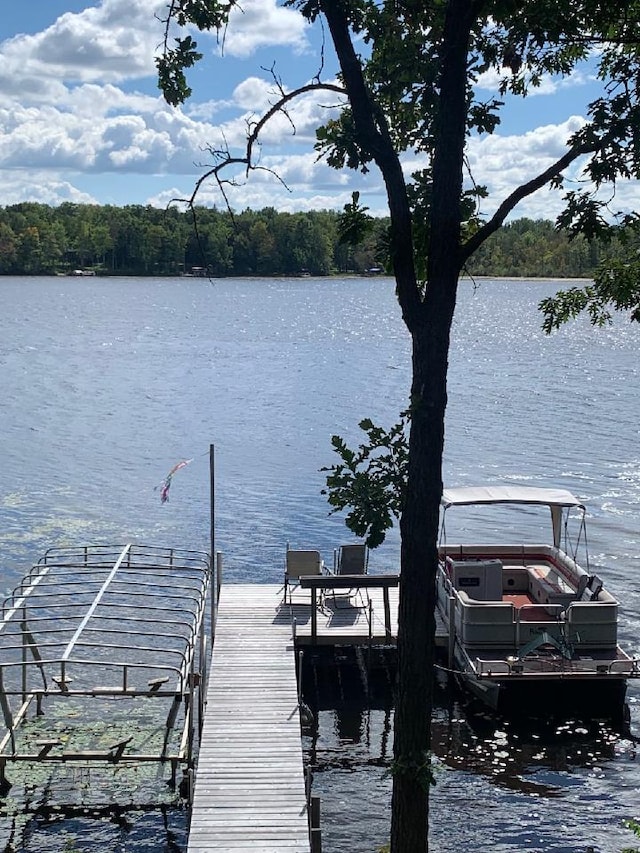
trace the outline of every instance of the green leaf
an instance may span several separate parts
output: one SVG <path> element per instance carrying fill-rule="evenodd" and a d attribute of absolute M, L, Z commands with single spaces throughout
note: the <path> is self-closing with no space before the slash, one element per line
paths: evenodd
<path fill-rule="evenodd" d="M 330 442 L 341 461 L 330 467 L 320 470 L 327 472 L 326 483 L 327 488 L 322 491 L 332 508 L 331 513 L 346 511 L 345 524 L 357 537 L 365 539 L 369 548 L 376 548 L 383 543 L 389 530 L 400 517 L 406 484 L 408 460 L 408 446 L 407 433 L 409 421 L 409 411 L 401 413 L 400 421 L 388 430 L 378 426 L 369 418 L 363 418 L 358 425 L 367 438 L 356 450 L 349 448 L 340 436 L 334 435 Z"/>

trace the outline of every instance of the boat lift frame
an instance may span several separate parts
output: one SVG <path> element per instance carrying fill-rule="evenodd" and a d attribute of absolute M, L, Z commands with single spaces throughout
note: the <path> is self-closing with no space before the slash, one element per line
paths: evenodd
<path fill-rule="evenodd" d="M 0 729 L 0 795 L 12 787 L 5 772 L 8 762 L 75 762 L 112 764 L 154 762 L 171 763 L 171 785 L 175 785 L 179 766 L 184 770 L 181 791 L 191 802 L 194 767 L 194 749 L 202 729 L 209 652 L 207 631 L 213 624 L 213 608 L 210 614 L 212 569 L 209 555 L 199 551 L 129 544 L 122 546 L 104 545 L 49 549 L 3 603 L 0 619 L 0 709 L 5 732 Z M 82 697 L 96 713 L 97 699 L 153 699 L 164 723 L 164 735 L 157 751 L 136 751 L 133 735 L 94 749 L 68 749 L 63 739 L 52 736 L 21 747 L 21 733 L 33 707 L 37 716 L 45 715 L 45 704 Z M 181 708 L 182 731 L 176 729 Z M 156 703 L 165 700 L 161 710 Z"/>

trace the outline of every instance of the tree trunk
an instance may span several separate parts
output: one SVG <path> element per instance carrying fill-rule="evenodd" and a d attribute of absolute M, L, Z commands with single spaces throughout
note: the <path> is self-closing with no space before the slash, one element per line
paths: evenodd
<path fill-rule="evenodd" d="M 419 311 L 405 311 L 405 319 L 412 335 L 412 360 L 413 370 L 407 492 L 401 520 L 401 578 L 398 629 L 398 685 L 394 730 L 394 781 L 392 803 L 391 853 L 427 853 L 428 845 L 431 724 L 433 701 L 437 551 L 447 388 L 448 356 L 460 267 L 460 241 L 462 170 L 466 126 L 468 38 L 475 5 L 469 0 L 449 0 L 443 36 L 438 132 L 433 161 L 433 201 L 431 211 L 426 292 Z"/>
<path fill-rule="evenodd" d="M 413 338 L 413 371 L 407 493 L 401 521 L 401 572 L 398 629 L 398 682 L 395 718 L 391 842 L 391 853 L 426 853 L 428 847 L 431 724 L 433 689 L 435 618 L 435 586 L 440 499 L 442 491 L 442 465 L 449 342 L 460 267 L 460 237 L 463 152 L 466 132 L 468 39 L 475 6 L 473 0 L 449 0 L 446 11 L 439 82 L 439 111 L 433 161 L 433 196 L 428 253 L 426 290 L 423 297 L 416 278 L 412 232 L 412 217 L 401 163 L 383 119 L 374 108 L 353 45 L 343 4 L 334 0 L 321 0 L 347 90 L 359 145 L 373 157 L 385 180 L 391 220 L 391 249 L 398 296 L 404 320 Z"/>
<path fill-rule="evenodd" d="M 430 727 L 433 702 L 434 639 L 435 631 L 435 581 L 437 562 L 437 538 L 442 480 L 441 475 L 446 397 L 446 351 L 442 352 L 426 325 L 413 335 L 413 390 L 420 395 L 420 401 L 412 411 L 409 451 L 409 473 L 406 504 L 401 519 L 401 583 L 398 628 L 398 679 L 394 731 L 394 780 L 392 804 L 391 850 L 395 853 L 421 853 L 428 850 L 428 799 L 430 780 Z"/>

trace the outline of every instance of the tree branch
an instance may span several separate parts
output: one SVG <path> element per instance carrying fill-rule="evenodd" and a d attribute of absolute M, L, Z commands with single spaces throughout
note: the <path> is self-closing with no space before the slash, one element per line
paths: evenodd
<path fill-rule="evenodd" d="M 589 152 L 595 150 L 595 146 L 586 144 L 571 149 L 551 166 L 530 181 L 520 186 L 502 202 L 492 217 L 467 241 L 460 247 L 461 259 L 461 266 L 466 262 L 485 240 L 500 228 L 509 214 L 522 200 L 543 187 L 579 157 Z"/>
<path fill-rule="evenodd" d="M 412 233 L 412 216 L 406 190 L 406 185 L 399 158 L 392 141 L 383 115 L 374 105 L 364 78 L 361 61 L 355 51 L 343 4 L 334 0 L 321 0 L 320 7 L 326 19 L 340 65 L 349 100 L 360 147 L 372 157 L 380 169 L 387 191 L 391 221 L 391 255 L 397 287 L 397 295 L 406 324 L 411 328 L 420 309 L 421 300 L 415 269 Z"/>
<path fill-rule="evenodd" d="M 303 86 L 282 95 L 271 107 L 251 128 L 247 136 L 245 152 L 241 155 L 233 156 L 227 151 L 210 148 L 210 153 L 219 158 L 219 162 L 200 176 L 195 184 L 193 192 L 188 199 L 173 199 L 185 203 L 192 209 L 195 205 L 197 197 L 202 187 L 207 181 L 214 179 L 221 191 L 229 210 L 231 210 L 227 195 L 223 188 L 223 183 L 232 183 L 222 179 L 221 173 L 232 166 L 244 166 L 247 176 L 251 170 L 260 170 L 269 172 L 277 177 L 284 184 L 275 171 L 263 166 L 258 166 L 254 160 L 254 150 L 259 140 L 260 134 L 267 123 L 279 112 L 283 112 L 288 116 L 285 106 L 296 98 L 311 91 L 331 91 L 342 95 L 346 94 L 345 89 L 335 84 L 314 82 Z"/>

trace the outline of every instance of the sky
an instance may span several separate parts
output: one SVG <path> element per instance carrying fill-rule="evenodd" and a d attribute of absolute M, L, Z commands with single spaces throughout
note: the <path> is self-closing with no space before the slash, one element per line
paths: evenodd
<path fill-rule="evenodd" d="M 204 58 L 187 76 L 194 95 L 182 108 L 169 107 L 158 92 L 154 62 L 163 38 L 162 14 L 167 0 L 4 0 L 0 25 L 0 207 L 30 200 L 55 205 L 66 201 L 115 205 L 148 204 L 160 207 L 192 195 L 196 181 L 212 162 L 209 150 L 224 145 L 239 154 L 248 122 L 268 106 L 274 94 L 274 73 L 288 89 L 309 82 L 323 63 L 323 79 L 330 80 L 337 64 L 320 28 L 308 26 L 294 9 L 284 8 L 275 0 L 243 0 L 242 11 L 234 14 L 222 45 L 213 34 L 194 34 Z M 335 98 L 326 94 L 302 99 L 288 119 L 281 115 L 268 124 L 260 154 L 263 170 L 228 187 L 228 200 L 234 209 L 273 207 L 285 211 L 343 208 L 356 189 L 373 214 L 387 213 L 383 183 L 374 167 L 367 175 L 329 169 L 313 149 L 315 130 L 330 114 Z M 587 103 L 598 94 L 598 84 L 588 66 L 566 81 L 546 80 L 533 98 L 508 101 L 498 133 L 470 141 L 468 157 L 475 183 L 488 185 L 492 200 L 483 201 L 482 214 L 489 215 L 507 194 L 561 156 L 566 138 L 582 124 Z M 560 210 L 560 197 L 544 189 L 515 209 L 515 216 L 553 219 Z M 632 182 L 617 191 L 616 206 L 623 209 L 640 206 L 640 187 Z M 198 195 L 199 204 L 225 206 L 217 185 L 204 183 Z M 478 90 L 480 99 L 495 94 L 495 80 L 487 76 Z M 408 175 L 420 162 L 411 154 L 402 163 Z"/>

